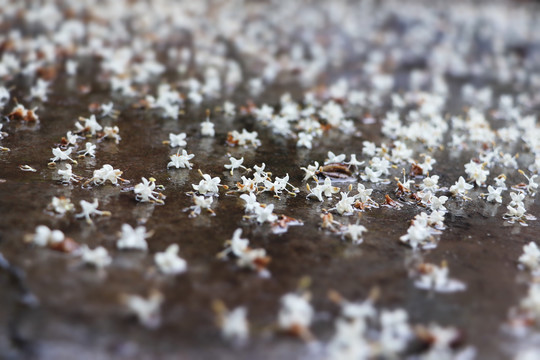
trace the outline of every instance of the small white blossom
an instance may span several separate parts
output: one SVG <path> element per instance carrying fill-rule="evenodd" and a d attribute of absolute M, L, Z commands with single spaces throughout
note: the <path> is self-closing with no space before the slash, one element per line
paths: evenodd
<path fill-rule="evenodd" d="M 477 163 L 471 160 L 469 163 L 465 164 L 465 171 L 471 180 L 472 180 L 479 186 L 483 185 L 487 179 L 488 174 L 489 176 L 489 171 L 484 169 L 484 164 Z"/>
<path fill-rule="evenodd" d="M 464 178 L 461 175 L 458 180 L 455 184 L 451 186 L 449 190 L 454 196 L 459 195 L 464 196 L 468 191 L 469 190 L 473 188 L 473 185 L 467 183 Z"/>
<path fill-rule="evenodd" d="M 222 336 L 226 339 L 235 343 L 241 344 L 245 343 L 249 335 L 249 327 L 247 319 L 247 311 L 245 307 L 238 307 L 231 311 L 228 311 L 224 314 L 221 326 L 221 330 Z"/>
<path fill-rule="evenodd" d="M 420 186 L 422 190 L 422 191 L 426 191 L 435 192 L 439 189 L 438 183 L 439 177 L 438 175 L 432 175 L 434 176 L 423 178 L 423 182 Z"/>
<path fill-rule="evenodd" d="M 100 131 L 104 128 L 97 122 L 95 115 L 91 115 L 90 118 L 79 117 L 79 121 L 80 121 L 84 122 L 84 126 L 77 122 L 75 124 L 76 127 L 78 132 L 88 132 L 92 135 L 95 135 L 97 131 Z"/>
<path fill-rule="evenodd" d="M 488 194 L 483 194 L 486 196 L 486 200 L 489 202 L 493 202 L 502 203 L 502 198 L 501 194 L 503 190 L 503 188 L 493 188 L 490 184 L 488 187 Z"/>
<path fill-rule="evenodd" d="M 299 132 L 298 135 L 297 147 L 304 147 L 308 149 L 311 149 L 312 147 L 313 135 L 305 132 Z"/>
<path fill-rule="evenodd" d="M 101 117 L 106 117 L 110 116 L 111 117 L 115 117 L 116 113 L 117 113 L 114 109 L 114 104 L 111 100 L 109 103 L 104 103 L 100 105 L 101 114 Z"/>
<path fill-rule="evenodd" d="M 72 170 L 72 166 L 70 164 L 66 164 L 64 169 L 58 169 L 58 175 L 62 176 L 62 181 L 66 183 L 70 183 L 71 181 L 78 182 L 79 182 L 80 178 L 79 176 L 73 174 Z"/>
<path fill-rule="evenodd" d="M 52 162 L 70 160 L 73 164 L 77 162 L 68 156 L 71 154 L 73 149 L 69 148 L 64 151 L 58 147 L 52 149 L 52 152 L 54 156 L 49 160 Z"/>
<path fill-rule="evenodd" d="M 85 147 L 85 149 L 77 152 L 81 154 L 81 156 L 86 156 L 88 155 L 92 157 L 95 157 L 95 151 L 97 147 L 97 146 L 89 142 L 86 142 Z"/>
<path fill-rule="evenodd" d="M 532 241 L 528 244 L 523 246 L 523 254 L 519 258 L 519 262 L 525 266 L 530 270 L 535 272 L 540 269 L 540 250 L 534 241 Z"/>
<path fill-rule="evenodd" d="M 297 328 L 303 331 L 307 331 L 307 330 L 311 324 L 313 318 L 314 312 L 312 307 L 305 297 L 292 293 L 287 293 L 281 299 L 281 307 L 278 316 L 278 325 L 282 330 L 294 332 Z"/>
<path fill-rule="evenodd" d="M 368 230 L 365 226 L 356 224 L 349 224 L 344 232 L 344 236 L 350 239 L 355 244 L 361 244 L 363 241 L 362 234 Z"/>
<path fill-rule="evenodd" d="M 148 299 L 142 297 L 137 295 L 125 295 L 123 298 L 125 304 L 129 311 L 136 315 L 140 323 L 144 326 L 150 328 L 157 328 L 160 324 L 161 320 L 160 311 L 160 307 L 164 300 L 163 295 L 158 291 L 152 291 Z"/>
<path fill-rule="evenodd" d="M 250 194 L 244 194 L 240 195 L 240 198 L 245 201 L 245 206 L 244 204 L 245 212 L 250 213 L 254 213 L 259 206 L 260 208 L 260 204 L 257 201 L 256 195 L 252 192 L 248 193 Z"/>
<path fill-rule="evenodd" d="M 100 138 L 104 139 L 107 138 L 112 139 L 114 140 L 117 145 L 121 139 L 120 135 L 119 134 L 119 130 L 118 126 L 111 127 L 107 126 L 106 126 L 103 131 L 103 136 Z"/>
<path fill-rule="evenodd" d="M 341 215 L 348 215 L 353 214 L 354 210 L 352 206 L 353 205 L 355 201 L 355 197 L 349 197 L 348 194 L 349 193 L 341 192 L 341 200 L 337 203 L 335 208 L 337 212 Z"/>
<path fill-rule="evenodd" d="M 218 196 L 219 190 L 218 186 L 222 180 L 218 177 L 212 178 L 210 175 L 201 173 L 203 178 L 198 185 L 192 184 L 193 189 L 198 192 L 202 195 L 213 196 Z"/>
<path fill-rule="evenodd" d="M 366 167 L 364 170 L 364 174 L 360 174 L 363 181 L 369 181 L 375 183 L 382 181 L 381 177 L 382 173 L 382 171 L 381 170 L 375 171 L 370 168 L 371 167 Z"/>
<path fill-rule="evenodd" d="M 85 244 L 81 246 L 80 251 L 81 258 L 84 263 L 92 265 L 97 268 L 101 268 L 111 265 L 112 259 L 105 248 L 101 246 L 94 248 L 96 249 L 91 249 Z"/>
<path fill-rule="evenodd" d="M 187 145 L 187 142 L 185 141 L 186 137 L 186 133 L 182 133 L 176 134 L 170 133 L 169 136 L 169 143 L 170 147 L 174 148 L 177 147 L 183 147 Z"/>
<path fill-rule="evenodd" d="M 191 169 L 193 164 L 188 161 L 195 157 L 195 155 L 193 154 L 188 154 L 186 150 L 184 149 L 183 148 L 181 156 L 179 152 L 170 156 L 170 161 L 167 166 L 167 168 L 174 167 L 178 169 L 179 168 L 186 168 Z"/>
<path fill-rule="evenodd" d="M 178 244 L 172 244 L 163 252 L 159 252 L 154 255 L 154 259 L 159 269 L 162 273 L 167 274 L 174 275 L 184 273 L 187 269 L 187 262 L 183 259 L 178 256 L 179 248 Z"/>
<path fill-rule="evenodd" d="M 350 166 L 359 167 L 361 166 L 366 162 L 362 161 L 358 161 L 356 157 L 356 154 L 351 154 L 350 157 L 351 157 L 350 161 L 346 162 L 344 162 Z"/>
<path fill-rule="evenodd" d="M 91 218 L 89 218 L 93 215 L 104 216 L 109 216 L 112 214 L 108 211 L 102 211 L 97 209 L 97 208 L 99 204 L 98 199 L 93 199 L 95 200 L 91 203 L 81 199 L 80 204 L 82 212 L 80 213 L 75 215 L 77 219 L 78 218 L 84 217 L 85 218 L 87 223 L 91 224 L 92 222 Z"/>
<path fill-rule="evenodd" d="M 229 157 L 230 164 L 225 164 L 224 166 L 225 168 L 230 170 L 230 175 L 232 176 L 235 169 L 241 168 L 246 169 L 246 167 L 242 165 L 244 160 L 244 158 L 237 159 L 231 156 L 232 157 Z"/>
<path fill-rule="evenodd" d="M 440 267 L 433 264 L 422 264 L 420 268 L 421 275 L 415 282 L 415 287 L 426 290 L 433 290 L 437 292 L 448 292 L 463 291 L 466 287 L 464 283 L 454 279 L 448 278 L 448 274 L 449 270 L 445 263 Z"/>
<path fill-rule="evenodd" d="M 142 202 L 154 202 L 162 204 L 163 200 L 162 201 L 163 195 L 155 190 L 156 186 L 154 178 L 150 178 L 150 181 L 143 177 L 142 178 L 142 183 L 137 184 L 134 188 L 134 192 L 136 196 L 136 200 Z"/>
<path fill-rule="evenodd" d="M 63 241 L 65 237 L 62 231 L 58 230 L 50 230 L 47 226 L 43 225 L 36 226 L 35 232 L 31 239 L 34 244 L 42 247 L 61 242 Z"/>
<path fill-rule="evenodd" d="M 192 210 L 190 214 L 190 217 L 194 217 L 200 214 L 203 208 L 204 209 L 205 209 L 212 214 L 214 214 L 214 211 L 210 208 L 212 203 L 213 203 L 213 197 L 197 196 L 196 194 L 193 198 L 194 205 L 188 208 Z"/>
<path fill-rule="evenodd" d="M 205 121 L 200 124 L 201 128 L 201 134 L 204 136 L 213 137 L 215 136 L 214 123 L 211 122 L 209 118 L 209 116 L 207 116 L 206 121 Z"/>
<path fill-rule="evenodd" d="M 117 185 L 119 180 L 126 181 L 120 177 L 123 172 L 118 169 L 114 169 L 111 165 L 106 164 L 100 169 L 94 170 L 92 180 L 95 185 L 100 185 L 104 184 L 109 180 L 113 185 Z"/>
<path fill-rule="evenodd" d="M 345 161 L 346 157 L 346 155 L 344 154 L 335 155 L 332 151 L 328 151 L 327 156 L 329 157 L 325 160 L 324 164 L 338 163 L 342 163 Z"/>
<path fill-rule="evenodd" d="M 66 198 L 62 196 L 60 197 L 53 197 L 50 206 L 55 212 L 62 215 L 66 213 L 74 210 L 74 206 L 69 198 Z"/>
<path fill-rule="evenodd" d="M 261 224 L 265 222 L 273 222 L 277 220 L 277 216 L 273 212 L 274 206 L 273 204 L 269 204 L 264 207 L 262 206 L 255 208 L 255 212 L 257 223 Z"/>
<path fill-rule="evenodd" d="M 120 238 L 118 240 L 116 245 L 118 249 L 134 249 L 146 251 L 148 249 L 148 245 L 146 239 L 150 237 L 152 234 L 147 232 L 145 226 L 139 226 L 134 229 L 131 225 L 127 224 L 123 224 L 121 228 Z"/>
<path fill-rule="evenodd" d="M 308 165 L 306 169 L 306 167 L 301 167 L 301 171 L 302 169 L 305 173 L 305 175 L 303 181 L 305 181 L 311 178 L 315 177 L 316 173 L 318 172 L 320 167 L 318 162 L 315 161 L 313 165 Z"/>

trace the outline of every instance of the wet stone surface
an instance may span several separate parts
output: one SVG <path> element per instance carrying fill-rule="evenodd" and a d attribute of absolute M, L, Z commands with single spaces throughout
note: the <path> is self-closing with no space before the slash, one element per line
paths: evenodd
<path fill-rule="evenodd" d="M 327 292 L 333 288 L 349 299 L 365 299 L 372 287 L 380 287 L 379 308 L 405 307 L 412 323 L 452 325 L 462 330 L 467 342 L 476 346 L 481 358 L 500 359 L 511 342 L 501 330 L 509 309 L 523 296 L 527 286 L 516 282 L 519 272 L 515 264 L 523 245 L 537 237 L 539 226 L 536 220 L 527 227 L 503 223 L 504 206 L 492 205 L 479 201 L 451 202 L 437 249 L 417 253 L 397 241 L 407 230 L 410 220 L 422 209 L 406 203 L 400 210 L 382 207 L 361 213 L 358 220 L 369 229 L 361 245 L 354 245 L 320 228 L 321 209 L 332 207 L 336 200 L 321 203 L 308 199 L 301 168 L 315 160 L 323 162 L 329 149 L 336 153 L 360 153 L 362 140 L 380 141 L 380 123 L 364 125 L 358 113 L 355 119 L 362 136 L 329 133 L 310 151 L 297 148 L 294 142 L 274 136 L 247 116 L 226 117 L 218 113 L 211 115 L 216 125 L 216 138 L 201 138 L 199 128 L 205 109 L 217 105 L 211 103 L 188 109 L 177 121 L 160 117 L 157 113 L 132 108 L 128 102 L 118 98 L 119 118 L 101 120 L 103 125 L 118 124 L 122 138 L 118 145 L 111 141 L 100 141 L 98 157 L 80 159 L 73 172 L 88 179 L 94 170 L 107 163 L 122 170 L 131 184 L 87 187 L 59 182 L 56 170 L 47 167 L 52 148 L 80 115 L 88 115 L 88 103 L 109 101 L 109 93 L 99 90 L 99 84 L 93 84 L 91 95 L 76 95 L 75 83 L 60 78 L 40 113 L 41 121 L 36 125 L 11 122 L 12 134 L 2 142 L 12 152 L 0 154 L 0 205 L 0 251 L 12 266 L 1 271 L 0 326 L 2 356 L 8 358 L 69 358 L 77 354 L 77 358 L 194 358 L 205 359 L 222 358 L 293 358 L 308 353 L 302 341 L 273 333 L 280 296 L 296 288 L 301 277 L 309 275 L 316 317 L 312 332 L 323 341 L 333 333 L 332 320 L 339 308 L 328 299 Z M 284 234 L 272 234 L 268 225 L 260 226 L 243 219 L 243 205 L 237 194 L 220 194 L 213 207 L 217 217 L 204 213 L 192 220 L 183 210 L 192 204 L 186 193 L 200 178 L 197 169 L 222 178 L 222 183 L 233 186 L 243 171 L 231 175 L 223 167 L 228 153 L 238 158 L 243 156 L 248 167 L 263 162 L 275 176 L 290 175 L 291 182 L 301 190 L 296 197 L 284 196 L 279 200 L 266 193 L 258 196 L 261 202 L 275 204 L 275 211 L 304 221 L 304 226 L 292 227 Z M 101 272 L 83 265 L 79 258 L 24 243 L 23 238 L 41 224 L 60 229 L 81 244 L 106 247 L 113 256 L 113 264 Z M 253 272 L 238 269 L 234 262 L 215 258 L 238 226 L 253 245 L 265 248 L 272 259 L 269 268 L 272 277 L 263 280 Z M 423 256 L 424 262 L 448 262 L 454 277 L 467 283 L 467 291 L 448 294 L 428 293 L 414 287 L 406 265 Z M 238 350 L 221 341 L 211 308 L 213 299 L 221 299 L 229 306 L 246 305 L 253 336 L 247 347 Z M 147 295 L 150 289 L 159 289 L 165 296 L 162 312 L 162 325 L 156 330 L 145 329 L 126 313 L 119 296 L 125 293 Z M 112 217 L 96 217 L 92 226 L 70 214 L 62 218 L 45 210 L 53 196 L 68 196 L 78 207 L 79 200 L 99 199 L 100 209 L 111 211 Z M 115 244 L 122 223 L 143 224 L 153 232 L 148 253 L 116 250 Z M 186 132 L 189 152 L 195 154 L 193 170 L 166 170 L 169 155 L 176 151 L 161 143 L 170 133 Z M 151 255 L 174 243 L 180 244 L 180 255 L 188 261 L 188 273 L 174 277 L 158 273 Z M 434 152 L 441 184 L 450 185 L 463 173 L 462 165 L 470 154 L 454 154 L 446 150 Z M 143 176 L 152 177 L 165 186 L 165 205 L 137 203 L 130 188 Z M 233 148 L 226 144 L 227 131 L 245 128 L 258 131 L 262 145 L 256 149 Z M 383 203 L 385 194 L 393 194 L 394 185 L 373 185 L 375 201 Z M 256 103 L 278 104 L 278 91 L 261 96 Z M 531 214 L 540 214 L 537 200 L 527 205 Z M 38 172 L 22 172 L 17 167 L 22 164 L 33 166 Z M 509 175 L 509 184 L 518 179 L 518 173 Z M 474 199 L 482 190 L 474 189 L 470 196 Z M 399 176 L 401 169 L 394 169 L 392 175 Z M 344 219 L 353 223 L 357 217 Z"/>

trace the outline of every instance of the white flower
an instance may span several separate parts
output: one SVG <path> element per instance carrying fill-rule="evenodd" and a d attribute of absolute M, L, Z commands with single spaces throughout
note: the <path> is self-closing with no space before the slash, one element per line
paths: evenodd
<path fill-rule="evenodd" d="M 187 269 L 187 262 L 183 259 L 178 256 L 179 248 L 178 244 L 172 244 L 163 252 L 159 252 L 154 255 L 154 259 L 160 271 L 165 274 L 169 274 L 174 275 L 184 273 Z"/>
<path fill-rule="evenodd" d="M 189 208 L 193 211 L 190 213 L 190 217 L 192 217 L 196 216 L 200 214 L 202 209 L 207 209 L 210 213 L 214 214 L 213 210 L 210 209 L 211 204 L 213 203 L 213 197 L 197 196 L 196 194 L 193 198 L 194 205 Z"/>
<path fill-rule="evenodd" d="M 523 207 L 523 201 L 525 197 L 525 194 L 521 192 L 515 193 L 516 192 L 512 192 L 510 193 L 511 199 L 510 206 L 522 205 Z"/>
<path fill-rule="evenodd" d="M 427 175 L 433 168 L 433 163 L 434 165 L 437 161 L 430 156 L 428 155 L 426 155 L 422 164 L 420 164 L 418 165 L 422 168 L 423 174 L 423 175 Z"/>
<path fill-rule="evenodd" d="M 439 189 L 438 182 L 439 176 L 437 175 L 432 175 L 434 176 L 424 178 L 423 180 L 423 184 L 419 185 L 423 191 L 428 191 L 435 192 Z"/>
<path fill-rule="evenodd" d="M 233 310 L 227 312 L 223 315 L 223 319 L 221 327 L 221 332 L 223 337 L 228 340 L 233 342 L 242 344 L 246 341 L 249 335 L 249 326 L 247 320 L 247 311 L 245 307 L 238 307 Z"/>
<path fill-rule="evenodd" d="M 51 244 L 58 243 L 63 241 L 65 237 L 62 231 L 58 230 L 50 230 L 47 226 L 43 225 L 36 226 L 35 232 L 32 238 L 32 242 L 36 245 L 43 247 Z"/>
<path fill-rule="evenodd" d="M 525 188 L 526 188 L 527 192 L 532 193 L 536 192 L 539 186 L 537 182 L 536 184 L 535 178 L 539 176 L 535 174 L 530 177 L 528 177 L 522 170 L 518 170 L 521 174 L 527 178 L 528 182 L 528 183 Z"/>
<path fill-rule="evenodd" d="M 328 151 L 327 155 L 328 157 L 325 161 L 324 165 L 334 163 L 341 163 L 345 161 L 346 157 L 346 155 L 344 154 L 335 155 L 333 152 L 329 151 Z"/>
<path fill-rule="evenodd" d="M 237 265 L 241 268 L 247 268 L 258 271 L 260 276 L 265 277 L 269 276 L 268 272 L 265 268 L 266 264 L 261 264 L 268 261 L 265 260 L 268 259 L 265 249 L 260 248 L 254 249 L 248 248 L 238 256 Z"/>
<path fill-rule="evenodd" d="M 321 189 L 321 190 L 325 196 L 329 198 L 332 197 L 332 194 L 338 193 L 340 188 L 332 186 L 331 179 L 327 177 L 322 185 L 320 185 Z"/>
<path fill-rule="evenodd" d="M 0 122 L 0 139 L 4 139 L 3 138 L 8 136 L 8 133 L 1 131 L 3 127 L 4 124 L 1 124 Z M 0 87 L 1 90 L 3 88 L 1 87 Z"/>
<path fill-rule="evenodd" d="M 179 152 L 170 156 L 171 161 L 168 163 L 167 168 L 173 167 L 180 168 L 186 168 L 191 169 L 193 164 L 189 162 L 195 155 L 193 154 L 188 154 L 186 150 L 184 148 L 182 151 L 182 155 L 179 154 Z"/>
<path fill-rule="evenodd" d="M 307 185 L 307 187 L 310 192 L 306 197 L 306 198 L 313 197 L 317 198 L 318 201 L 322 202 L 323 200 L 322 193 L 323 195 L 323 186 L 319 185 L 321 184 L 316 184 L 318 185 L 314 188 L 309 187 L 309 185 Z"/>
<path fill-rule="evenodd" d="M 97 122 L 95 115 L 91 115 L 90 118 L 86 118 L 80 117 L 79 120 L 83 122 L 84 122 L 84 126 L 77 122 L 75 124 L 76 127 L 78 132 L 90 132 L 91 135 L 95 135 L 97 131 L 101 131 L 103 129 L 101 125 Z"/>
<path fill-rule="evenodd" d="M 448 197 L 444 196 L 436 197 L 438 196 L 432 195 L 430 198 L 430 206 L 431 210 L 436 211 L 445 211 L 446 209 L 444 205 L 448 199 Z"/>
<path fill-rule="evenodd" d="M 74 145 L 76 144 L 78 139 L 80 137 L 74 134 L 70 131 L 69 130 L 66 134 L 65 139 L 66 139 L 68 144 L 70 145 Z M 0 128 L 1 130 L 1 125 Z M 1 134 L 0 137 L 1 139 Z"/>
<path fill-rule="evenodd" d="M 362 152 L 364 155 L 372 157 L 375 156 L 378 150 L 378 149 L 375 144 L 375 143 L 367 141 L 363 141 L 363 147 Z"/>
<path fill-rule="evenodd" d="M 123 172 L 118 169 L 114 169 L 111 165 L 105 163 L 101 169 L 95 170 L 94 169 L 93 176 L 91 180 L 95 185 L 99 185 L 104 184 L 108 181 L 115 185 L 118 184 L 118 180 L 126 181 L 120 177 Z"/>
<path fill-rule="evenodd" d="M 534 271 L 538 270 L 540 267 L 540 250 L 535 242 L 531 241 L 531 242 L 523 247 L 523 254 L 519 258 L 519 262 L 527 267 L 529 270 Z"/>
<path fill-rule="evenodd" d="M 48 97 L 47 94 L 49 91 L 50 82 L 42 79 L 38 79 L 36 84 L 32 87 L 30 89 L 30 97 L 33 98 L 37 98 L 41 100 L 39 101 L 47 101 Z"/>
<path fill-rule="evenodd" d="M 111 127 L 107 126 L 104 129 L 102 139 L 103 139 L 107 138 L 114 139 L 116 144 L 118 144 L 121 139 L 121 138 L 119 134 L 119 130 L 118 126 Z"/>
<path fill-rule="evenodd" d="M 312 307 L 304 297 L 293 293 L 287 293 L 281 299 L 281 308 L 278 314 L 278 325 L 283 330 L 293 331 L 297 328 L 307 330 L 311 323 L 313 318 L 314 312 Z"/>
<path fill-rule="evenodd" d="M 97 146 L 89 142 L 86 142 L 85 147 L 85 149 L 83 150 L 78 151 L 78 153 L 81 153 L 81 156 L 85 156 L 88 155 L 92 157 L 95 157 L 95 150 Z"/>
<path fill-rule="evenodd" d="M 154 190 L 156 187 L 155 181 L 152 177 L 149 182 L 145 177 L 142 177 L 142 183 L 137 184 L 134 188 L 134 192 L 136 195 L 136 200 L 142 202 L 152 202 L 163 203 L 162 194 L 155 191 Z"/>
<path fill-rule="evenodd" d="M 303 181 L 305 181 L 311 178 L 315 177 L 316 173 L 318 172 L 320 167 L 318 161 L 317 163 L 315 160 L 314 165 L 308 165 L 308 167 L 301 167 L 301 171 L 302 169 L 305 173 L 305 175 Z"/>
<path fill-rule="evenodd" d="M 371 159 L 370 164 L 371 168 L 375 171 L 380 171 L 382 175 L 388 175 L 389 173 L 389 169 L 391 166 L 390 162 L 385 158 L 375 157 Z"/>
<path fill-rule="evenodd" d="M 504 190 L 507 190 L 506 181 L 506 176 L 503 174 L 500 175 L 494 179 L 496 187 L 501 188 Z"/>
<path fill-rule="evenodd" d="M 127 224 L 123 224 L 121 228 L 121 232 L 119 240 L 117 242 L 117 249 L 134 249 L 146 251 L 148 249 L 148 245 L 146 239 L 150 237 L 152 234 L 146 232 L 146 228 L 143 226 L 139 226 L 134 229 L 131 225 Z"/>
<path fill-rule="evenodd" d="M 66 213 L 67 212 L 72 211 L 74 210 L 74 206 L 69 198 L 66 198 L 62 196 L 60 197 L 53 197 L 50 206 L 55 212 L 62 215 Z"/>
<path fill-rule="evenodd" d="M 308 149 L 311 149 L 312 147 L 313 135 L 310 134 L 305 132 L 299 132 L 298 135 L 297 147 L 304 147 Z"/>
<path fill-rule="evenodd" d="M 186 135 L 185 133 L 181 133 L 177 134 L 170 133 L 169 136 L 169 143 L 170 147 L 174 148 L 175 147 L 182 147 L 186 146 L 187 142 L 185 141 L 186 137 Z"/>
<path fill-rule="evenodd" d="M 427 218 L 427 225 L 432 226 L 438 228 L 444 228 L 445 211 L 440 211 L 434 210 Z"/>
<path fill-rule="evenodd" d="M 64 151 L 63 151 L 58 147 L 52 149 L 52 154 L 55 156 L 49 159 L 52 162 L 68 160 L 74 163 L 76 163 L 77 162 L 69 157 L 69 156 L 72 152 L 73 148 L 69 148 Z"/>
<path fill-rule="evenodd" d="M 253 111 L 254 115 L 258 121 L 270 121 L 273 115 L 274 111 L 273 107 L 270 106 L 266 104 L 264 104 L 259 108 L 254 108 Z"/>
<path fill-rule="evenodd" d="M 111 264 L 112 260 L 107 251 L 104 247 L 100 246 L 93 249 L 91 249 L 85 244 L 81 246 L 80 251 L 81 258 L 84 263 L 92 265 L 98 268 L 102 268 L 107 266 Z"/>
<path fill-rule="evenodd" d="M 458 180 L 455 184 L 451 186 L 449 190 L 452 194 L 457 195 L 464 195 L 468 192 L 467 191 L 473 188 L 473 185 L 467 183 L 464 178 L 461 175 Z"/>
<path fill-rule="evenodd" d="M 431 232 L 428 226 L 419 222 L 415 222 L 407 229 L 407 234 L 400 237 L 400 241 L 406 243 L 414 249 L 421 247 L 425 248 L 429 246 L 428 242 L 431 238 Z"/>
<path fill-rule="evenodd" d="M 383 174 L 381 170 L 375 171 L 370 168 L 371 167 L 367 167 L 364 169 L 365 173 L 361 175 L 362 180 L 376 183 L 381 181 L 383 180 L 379 177 Z"/>
<path fill-rule="evenodd" d="M 356 154 L 352 154 L 350 155 L 351 159 L 349 162 L 344 162 L 350 166 L 353 166 L 358 167 L 364 164 L 366 162 L 362 161 L 358 161 L 356 157 Z"/>
<path fill-rule="evenodd" d="M 114 103 L 111 100 L 111 102 L 104 104 L 106 103 L 101 104 L 100 107 L 101 113 L 101 117 L 106 117 L 108 116 L 115 117 Z"/>
<path fill-rule="evenodd" d="M 58 170 L 58 174 L 62 177 L 62 181 L 68 183 L 72 181 L 77 182 L 79 182 L 80 177 L 72 173 L 72 167 L 70 164 L 66 164 L 64 170 L 60 169 Z"/>
<path fill-rule="evenodd" d="M 230 164 L 225 164 L 224 166 L 225 168 L 230 170 L 230 175 L 232 176 L 235 169 L 241 168 L 246 169 L 246 167 L 242 165 L 244 160 L 244 158 L 237 159 L 231 156 L 230 158 L 229 156 Z"/>
<path fill-rule="evenodd" d="M 484 169 L 484 164 L 477 163 L 471 160 L 469 163 L 465 164 L 465 171 L 471 180 L 475 181 L 478 186 L 484 184 L 489 174 L 489 171 Z"/>
<path fill-rule="evenodd" d="M 249 143 L 250 144 L 255 147 L 261 146 L 261 142 L 258 138 L 258 134 L 256 131 L 250 132 L 243 128 L 241 133 L 235 130 L 229 133 L 227 142 L 231 145 L 237 145 L 246 147 Z"/>
<path fill-rule="evenodd" d="M 161 305 L 164 299 L 162 294 L 158 291 L 152 291 L 148 299 L 142 297 L 137 295 L 128 295 L 124 296 L 123 300 L 129 311 L 136 315 L 141 324 L 149 328 L 154 328 L 158 327 L 161 321 L 160 310 Z"/>
<path fill-rule="evenodd" d="M 249 247 L 249 240 L 247 239 L 241 238 L 242 228 L 237 228 L 234 233 L 232 239 L 225 242 L 226 248 L 217 257 L 224 257 L 231 254 L 237 258 L 237 265 L 242 268 L 249 268 L 258 271 L 261 276 L 268 276 L 269 274 L 265 268 L 269 261 L 269 259 L 266 255 L 266 251 L 263 249 L 253 249 Z"/>
<path fill-rule="evenodd" d="M 240 199 L 244 200 L 245 202 L 244 209 L 245 207 L 245 212 L 250 213 L 251 213 L 255 212 L 257 207 L 260 207 L 260 205 L 257 201 L 256 195 L 254 193 L 250 192 L 249 194 L 244 194 L 240 195 Z"/>
<path fill-rule="evenodd" d="M 210 175 L 201 173 L 204 180 L 200 180 L 199 184 L 197 185 L 192 184 L 193 189 L 198 192 L 202 195 L 208 195 L 212 196 L 214 195 L 218 196 L 219 190 L 218 186 L 222 180 L 218 177 L 212 178 Z"/>
<path fill-rule="evenodd" d="M 502 203 L 502 198 L 501 193 L 503 190 L 503 188 L 493 188 L 490 184 L 488 187 L 488 192 L 486 200 L 489 202 L 493 202 Z"/>
<path fill-rule="evenodd" d="M 225 115 L 230 116 L 234 116 L 236 112 L 235 109 L 235 104 L 231 102 L 227 101 L 225 101 L 223 105 L 223 111 Z"/>
<path fill-rule="evenodd" d="M 99 205 L 98 200 L 99 199 L 93 199 L 95 200 L 91 203 L 84 200 L 80 200 L 80 205 L 82 209 L 81 213 L 75 215 L 77 219 L 78 218 L 84 217 L 85 218 L 87 223 L 91 224 L 92 222 L 91 218 L 89 218 L 93 215 L 105 216 L 109 216 L 112 214 L 108 211 L 102 211 L 97 209 L 98 205 Z"/>
<path fill-rule="evenodd" d="M 394 357 L 405 349 L 411 337 L 412 333 L 410 325 L 408 323 L 408 315 L 406 311 L 402 309 L 397 309 L 392 311 L 387 310 L 383 310 L 380 315 L 381 331 L 379 340 L 383 353 L 390 357 Z"/>
<path fill-rule="evenodd" d="M 504 214 L 504 217 L 508 218 L 513 221 L 516 220 L 521 220 L 525 217 L 526 213 L 526 211 L 525 207 L 521 204 L 517 204 L 513 206 L 509 205 L 507 206 L 508 212 Z"/>
<path fill-rule="evenodd" d="M 336 211 L 341 215 L 349 215 L 354 212 L 352 205 L 355 201 L 355 197 L 348 197 L 348 193 L 342 192 L 341 193 L 341 199 L 336 205 Z"/>
<path fill-rule="evenodd" d="M 249 241 L 248 239 L 241 238 L 242 233 L 242 229 L 238 227 L 233 234 L 233 238 L 225 243 L 229 245 L 227 249 L 225 249 L 225 253 L 231 252 L 235 256 L 239 257 L 246 251 L 248 251 Z"/>
<path fill-rule="evenodd" d="M 373 189 L 366 189 L 364 185 L 360 183 L 358 183 L 357 188 L 358 194 L 353 197 L 358 198 L 359 198 L 361 203 L 367 203 L 371 201 L 372 201 L 371 196 Z"/>
<path fill-rule="evenodd" d="M 426 290 L 433 290 L 437 292 L 449 292 L 462 291 L 466 288 L 465 284 L 457 280 L 448 278 L 448 274 L 449 270 L 445 263 L 442 264 L 444 265 L 440 267 L 433 264 L 421 264 L 421 275 L 415 282 L 415 287 Z"/>
<path fill-rule="evenodd" d="M 368 230 L 365 226 L 356 224 L 349 224 L 344 232 L 344 235 L 348 238 L 350 238 L 353 243 L 356 244 L 361 244 L 363 241 L 362 234 Z"/>
<path fill-rule="evenodd" d="M 214 123 L 210 122 L 209 117 L 207 117 L 206 121 L 205 121 L 200 124 L 201 128 L 201 134 L 204 136 L 213 137 L 215 136 Z"/>
<path fill-rule="evenodd" d="M 277 215 L 273 214 L 274 205 L 273 204 L 269 204 L 264 207 L 262 206 L 255 208 L 255 213 L 257 217 L 256 221 L 260 224 L 261 224 L 265 222 L 273 222 L 277 220 Z"/>

